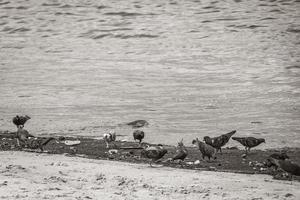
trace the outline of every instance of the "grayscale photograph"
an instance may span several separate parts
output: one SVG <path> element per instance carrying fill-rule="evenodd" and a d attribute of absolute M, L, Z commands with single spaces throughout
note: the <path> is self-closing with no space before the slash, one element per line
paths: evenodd
<path fill-rule="evenodd" d="M 300 200 L 300 0 L 0 0 L 0 200 L 201 200 Z"/>

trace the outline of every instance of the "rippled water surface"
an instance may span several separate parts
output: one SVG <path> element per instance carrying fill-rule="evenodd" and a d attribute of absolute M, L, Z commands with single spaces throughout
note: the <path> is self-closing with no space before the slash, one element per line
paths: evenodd
<path fill-rule="evenodd" d="M 0 0 L 0 129 L 15 130 L 10 118 L 17 114 L 29 114 L 32 118 L 25 127 L 33 134 L 54 134 L 100 136 L 112 126 L 142 118 L 150 122 L 150 126 L 145 128 L 147 141 L 151 142 L 173 144 L 183 137 L 188 145 L 194 136 L 201 138 L 205 135 L 215 136 L 236 129 L 238 135 L 249 135 L 266 138 L 267 142 L 262 148 L 285 146 L 300 146 L 300 59 L 299 55 L 300 11 L 300 0 L 255 0 L 251 1 L 241 0 L 171 0 L 94 0 L 86 1 L 74 0 L 70 1 L 22 0 Z M 117 128 L 117 133 L 121 135 L 120 139 L 127 138 L 131 139 L 132 129 L 123 126 Z"/>

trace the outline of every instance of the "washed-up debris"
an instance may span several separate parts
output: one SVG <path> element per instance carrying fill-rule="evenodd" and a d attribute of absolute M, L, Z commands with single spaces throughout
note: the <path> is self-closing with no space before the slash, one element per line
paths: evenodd
<path fill-rule="evenodd" d="M 266 168 L 261 167 L 260 170 L 261 171 L 266 171 L 268 169 Z"/>
<path fill-rule="evenodd" d="M 253 161 L 252 163 L 251 160 L 248 164 L 249 166 L 254 167 L 263 167 L 266 165 L 257 161 Z"/>
<path fill-rule="evenodd" d="M 200 164 L 200 160 L 196 160 L 193 164 L 197 165 Z"/>
<path fill-rule="evenodd" d="M 118 152 L 118 150 L 116 149 L 111 149 L 107 152 L 110 154 L 117 154 Z"/>
<path fill-rule="evenodd" d="M 207 168 L 211 171 L 216 171 L 217 170 L 216 167 L 209 166 L 211 167 Z"/>
<path fill-rule="evenodd" d="M 72 140 L 74 141 L 70 140 L 66 140 L 65 139 L 64 144 L 70 146 L 77 145 L 81 143 L 80 140 Z"/>

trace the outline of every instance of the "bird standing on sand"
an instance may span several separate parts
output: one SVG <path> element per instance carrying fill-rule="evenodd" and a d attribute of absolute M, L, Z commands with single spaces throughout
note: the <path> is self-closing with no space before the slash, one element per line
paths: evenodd
<path fill-rule="evenodd" d="M 18 129 L 16 133 L 17 143 L 18 146 L 21 147 L 20 141 L 22 144 L 23 145 L 25 145 L 27 140 L 30 138 L 34 138 L 34 136 L 30 134 L 29 133 L 28 131 L 23 128 L 25 126 L 21 125 L 18 125 Z"/>
<path fill-rule="evenodd" d="M 270 155 L 269 157 L 279 160 L 282 160 L 289 159 L 289 157 L 286 152 L 282 152 L 280 153 L 275 153 Z"/>
<path fill-rule="evenodd" d="M 218 149 L 222 154 L 221 146 L 222 147 L 227 144 L 232 135 L 234 135 L 236 132 L 236 130 L 230 132 L 217 137 L 211 138 L 209 136 L 205 136 L 204 139 L 204 140 L 206 144 L 210 145 L 216 149 L 218 153 Z"/>
<path fill-rule="evenodd" d="M 268 160 L 269 161 L 273 164 L 275 165 L 284 171 L 290 174 L 291 176 L 291 180 L 293 175 L 298 176 L 300 176 L 300 166 L 295 163 L 294 163 L 289 160 L 281 160 L 270 157 Z"/>
<path fill-rule="evenodd" d="M 275 169 L 276 171 L 278 168 L 278 167 L 274 162 L 274 160 L 272 163 L 272 159 L 280 160 L 284 160 L 289 159 L 289 156 L 285 153 L 287 152 L 282 152 L 280 153 L 275 153 L 271 154 L 267 160 L 267 167 L 272 167 L 272 165 Z"/>
<path fill-rule="evenodd" d="M 26 143 L 28 147 L 28 148 L 33 149 L 40 149 L 43 153 L 44 149 L 43 149 L 45 145 L 47 145 L 50 141 L 56 139 L 52 137 L 49 138 L 29 138 L 26 142 Z"/>
<path fill-rule="evenodd" d="M 111 131 L 108 132 L 110 133 L 105 133 L 103 136 L 103 138 L 106 144 L 106 148 L 109 148 L 109 143 L 114 142 L 116 139 L 116 134 L 115 130 L 111 130 Z"/>
<path fill-rule="evenodd" d="M 135 141 L 138 140 L 139 140 L 140 145 L 142 141 L 142 139 L 143 139 L 145 135 L 144 131 L 139 130 L 135 130 L 133 133 L 133 136 Z"/>
<path fill-rule="evenodd" d="M 265 139 L 261 138 L 247 137 L 232 137 L 232 139 L 237 141 L 244 146 L 245 146 L 246 154 L 251 150 L 249 149 L 257 146 L 262 143 L 265 143 Z"/>
<path fill-rule="evenodd" d="M 216 159 L 215 155 L 216 153 L 215 147 L 214 149 L 213 147 L 209 145 L 204 143 L 205 142 L 199 141 L 199 140 L 197 137 L 196 139 L 192 141 L 193 146 L 194 145 L 197 145 L 198 147 L 198 148 L 202 154 L 203 161 L 206 158 L 204 157 L 208 157 L 208 159 L 212 158 Z"/>
<path fill-rule="evenodd" d="M 178 145 L 177 148 L 176 153 L 171 159 L 172 161 L 179 160 L 181 164 L 183 160 L 187 157 L 188 153 L 187 149 L 186 148 L 183 143 L 183 138 L 179 143 L 178 141 Z"/>
<path fill-rule="evenodd" d="M 167 152 L 167 150 L 161 145 L 157 145 L 159 146 L 151 146 L 146 148 L 141 151 L 141 157 L 145 157 L 146 158 L 151 159 L 150 161 L 150 165 L 152 168 L 152 162 L 156 162 L 164 156 Z"/>
<path fill-rule="evenodd" d="M 23 127 L 26 122 L 27 121 L 30 119 L 31 119 L 28 115 L 22 116 L 16 115 L 12 120 L 12 121 L 17 127 L 21 125 L 22 125 Z"/>

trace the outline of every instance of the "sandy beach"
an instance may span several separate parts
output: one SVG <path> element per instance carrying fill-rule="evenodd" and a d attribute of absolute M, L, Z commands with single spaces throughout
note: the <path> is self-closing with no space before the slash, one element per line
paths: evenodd
<path fill-rule="evenodd" d="M 8 152 L 0 152 L 1 161 L 0 164 L 0 199 L 29 199 L 33 200 L 46 199 L 205 199 L 300 199 L 300 182 L 294 182 L 273 180 L 271 176 L 265 175 L 250 175 L 219 172 L 198 171 L 160 167 L 152 168 L 144 164 L 133 164 L 120 162 L 97 160 L 75 157 L 69 157 L 62 155 L 54 155 L 7 151 Z"/>

